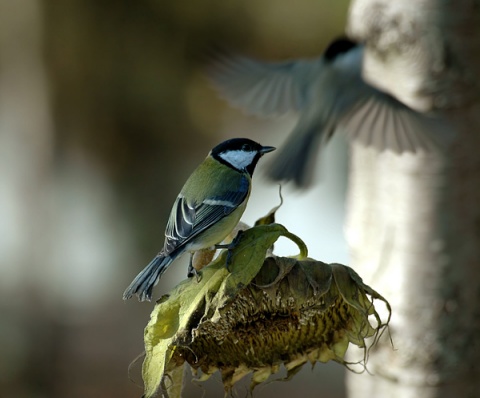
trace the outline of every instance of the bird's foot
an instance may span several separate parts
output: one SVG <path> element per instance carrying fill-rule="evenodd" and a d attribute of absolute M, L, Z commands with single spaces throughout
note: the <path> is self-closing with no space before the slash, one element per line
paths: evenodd
<path fill-rule="evenodd" d="M 232 260 L 233 253 L 233 249 L 236 247 L 242 236 L 244 231 L 240 230 L 230 244 L 223 244 L 215 245 L 216 250 L 217 249 L 226 249 L 228 250 L 227 254 L 226 265 L 227 270 L 230 272 L 230 267 Z"/>
<path fill-rule="evenodd" d="M 191 271 L 190 268 L 187 275 L 188 278 L 194 277 L 196 278 L 196 282 L 199 283 L 202 279 L 202 273 L 197 271 L 196 269 L 192 267 Z"/>
<path fill-rule="evenodd" d="M 191 278 L 191 277 L 195 276 L 197 283 L 201 282 L 202 276 L 201 272 L 197 271 L 197 270 L 193 265 L 193 255 L 192 253 L 189 264 L 187 274 L 187 278 Z"/>

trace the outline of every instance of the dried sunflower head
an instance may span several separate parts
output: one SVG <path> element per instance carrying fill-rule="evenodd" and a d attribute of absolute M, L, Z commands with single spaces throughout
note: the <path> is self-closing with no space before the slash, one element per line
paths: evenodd
<path fill-rule="evenodd" d="M 384 301 L 390 311 L 389 303 L 372 289 L 363 283 L 360 277 L 349 267 L 339 264 L 327 264 L 307 258 L 307 249 L 302 241 L 279 224 L 258 225 L 245 231 L 231 251 L 230 273 L 226 268 L 227 254 L 223 253 L 213 262 L 202 270 L 202 278 L 199 283 L 194 277 L 181 283 L 156 304 L 145 332 L 146 355 L 143 367 L 146 397 L 151 397 L 158 393 L 166 376 L 171 380 L 167 396 L 181 396 L 181 368 L 187 363 L 196 371 L 202 371 L 202 381 L 218 370 L 221 372 L 225 390 L 229 391 L 238 380 L 253 371 L 251 388 L 264 381 L 284 364 L 291 377 L 305 362 L 325 362 L 332 360 L 345 364 L 344 355 L 350 343 L 365 348 L 367 337 L 378 336 L 387 323 L 382 323 L 373 303 L 375 298 Z M 295 242 L 300 249 L 300 255 L 291 258 L 271 256 L 265 258 L 269 249 L 281 235 Z"/>

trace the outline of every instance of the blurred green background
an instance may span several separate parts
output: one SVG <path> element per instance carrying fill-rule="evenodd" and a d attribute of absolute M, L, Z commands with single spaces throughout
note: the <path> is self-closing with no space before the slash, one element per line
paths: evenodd
<path fill-rule="evenodd" d="M 275 60 L 319 55 L 330 40 L 343 33 L 349 2 L 320 0 L 236 0 L 116 1 L 68 0 L 58 1 L 0 0 L 0 396 L 31 397 L 141 397 L 140 360 L 127 371 L 129 364 L 143 350 L 143 331 L 153 304 L 121 301 L 124 288 L 161 248 L 166 220 L 174 199 L 188 175 L 216 143 L 232 136 L 247 136 L 267 145 L 280 145 L 296 119 L 294 114 L 267 121 L 247 116 L 220 100 L 203 75 L 205 51 L 215 44 L 260 58 Z M 285 206 L 278 212 L 278 221 L 308 242 L 312 256 L 324 261 L 347 262 L 347 251 L 342 235 L 347 153 L 345 144 L 334 138 L 324 159 L 328 166 L 322 169 L 321 185 L 305 194 L 284 189 Z M 257 388 L 255 396 L 343 397 L 342 366 L 334 364 L 306 367 L 288 383 L 273 383 Z M 263 180 L 260 169 L 255 177 L 254 194 L 244 219 L 251 224 L 278 203 L 278 187 Z M 218 375 L 198 386 L 189 382 L 186 396 L 223 397 L 222 381 Z M 166 274 L 153 293 L 160 296 L 186 276 L 186 264 L 179 261 Z M 246 394 L 248 381 L 235 390 L 240 397 Z"/>

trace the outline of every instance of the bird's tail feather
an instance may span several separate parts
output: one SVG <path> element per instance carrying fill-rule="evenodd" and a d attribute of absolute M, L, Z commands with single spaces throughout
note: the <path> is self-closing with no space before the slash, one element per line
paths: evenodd
<path fill-rule="evenodd" d="M 135 277 L 135 278 L 125 291 L 123 294 L 123 299 L 126 300 L 130 298 L 136 294 L 140 302 L 146 300 L 151 301 L 152 291 L 154 287 L 162 275 L 176 256 L 170 256 L 172 255 L 165 256 L 160 253 Z"/>
<path fill-rule="evenodd" d="M 323 126 L 313 122 L 309 127 L 299 123 L 287 139 L 280 149 L 279 152 L 267 166 L 267 176 L 274 181 L 289 181 L 293 180 L 298 188 L 306 188 L 311 185 L 313 174 L 313 166 L 320 150 L 319 147 L 327 141 L 330 136 Z"/>

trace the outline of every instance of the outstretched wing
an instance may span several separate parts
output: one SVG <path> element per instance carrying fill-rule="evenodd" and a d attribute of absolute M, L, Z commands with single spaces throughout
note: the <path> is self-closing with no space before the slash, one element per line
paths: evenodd
<path fill-rule="evenodd" d="M 241 204 L 246 200 L 249 190 L 249 181 L 246 176 L 242 176 L 237 190 L 233 191 L 226 191 L 218 196 L 206 198 L 201 203 L 190 202 L 181 193 L 177 198 L 172 209 L 166 229 L 165 236 L 164 253 L 169 254 L 181 247 L 187 244 L 198 235 L 231 213 Z"/>
<path fill-rule="evenodd" d="M 219 92 L 227 101 L 249 113 L 265 116 L 283 114 L 290 110 L 301 110 L 308 99 L 308 89 L 313 77 L 319 73 L 323 61 L 319 58 L 308 60 L 301 60 L 278 62 L 264 62 L 237 55 L 216 55 L 213 60 L 212 64 L 207 73 Z"/>
<path fill-rule="evenodd" d="M 344 116 L 341 120 L 341 124 L 344 128 L 348 138 L 356 141 L 366 146 L 371 146 L 381 151 L 388 149 L 396 153 L 411 152 L 415 153 L 419 150 L 430 152 L 444 148 L 450 139 L 450 129 L 444 120 L 417 112 L 401 102 L 391 95 L 376 89 L 367 84 L 363 83 L 361 93 L 355 104 Z"/>

